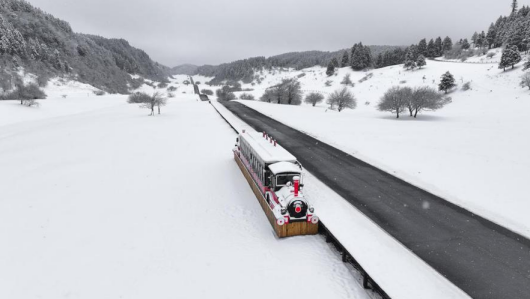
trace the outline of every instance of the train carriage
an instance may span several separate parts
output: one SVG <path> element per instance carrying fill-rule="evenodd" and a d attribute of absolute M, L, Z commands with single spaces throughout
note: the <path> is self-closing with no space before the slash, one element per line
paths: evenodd
<path fill-rule="evenodd" d="M 234 157 L 247 179 L 279 237 L 317 234 L 319 218 L 314 214 L 314 209 L 303 195 L 303 177 L 302 166 L 295 157 L 277 143 L 272 137 L 265 133 L 243 131 L 236 140 L 236 146 L 234 150 Z"/>

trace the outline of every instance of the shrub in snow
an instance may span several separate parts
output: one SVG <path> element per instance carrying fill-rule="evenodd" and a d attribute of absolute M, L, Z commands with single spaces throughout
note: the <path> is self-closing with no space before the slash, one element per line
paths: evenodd
<path fill-rule="evenodd" d="M 434 89 L 430 87 L 419 87 L 414 89 L 410 95 L 408 94 L 412 91 L 408 90 L 404 91 L 404 96 L 407 96 L 406 101 L 406 106 L 410 112 L 410 116 L 414 116 L 415 119 L 418 113 L 422 111 L 435 111 L 444 107 L 446 104 L 451 103 L 451 97 L 445 97 L 439 93 Z"/>
<path fill-rule="evenodd" d="M 342 79 L 341 84 L 346 85 L 348 85 L 354 87 L 354 83 L 351 81 L 351 77 L 350 74 L 346 74 L 343 78 L 343 81 Z"/>
<path fill-rule="evenodd" d="M 175 96 L 175 94 L 170 92 L 168 94 L 168 98 L 174 98 Z"/>
<path fill-rule="evenodd" d="M 369 73 L 367 74 L 362 78 L 359 80 L 359 83 L 362 83 L 372 78 L 373 77 L 373 73 Z"/>
<path fill-rule="evenodd" d="M 251 101 L 255 100 L 255 98 L 252 94 L 244 93 L 242 94 L 241 94 L 239 98 L 242 100 L 253 100 Z"/>
<path fill-rule="evenodd" d="M 397 86 L 389 89 L 383 96 L 378 104 L 377 109 L 380 111 L 385 111 L 397 114 L 396 115 L 396 118 L 399 118 L 401 113 L 404 111 L 408 100 L 412 97 L 412 89 L 408 87 L 401 87 Z"/>
<path fill-rule="evenodd" d="M 408 82 L 405 80 L 403 80 L 398 83 L 402 84 L 406 84 Z"/>
<path fill-rule="evenodd" d="M 329 80 L 328 79 L 325 83 L 325 86 L 329 87 L 332 86 L 333 81 Z"/>
<path fill-rule="evenodd" d="M 202 89 L 201 92 L 201 94 L 209 95 L 213 95 L 213 91 L 208 89 Z"/>
<path fill-rule="evenodd" d="M 487 54 L 487 58 L 491 58 L 490 59 L 494 57 L 496 54 L 497 53 L 491 52 Z"/>
<path fill-rule="evenodd" d="M 163 88 L 167 88 L 168 86 L 168 84 L 164 82 L 162 82 L 158 84 L 157 87 L 163 89 Z"/>
<path fill-rule="evenodd" d="M 195 82 L 195 85 L 200 85 L 201 83 L 202 82 L 199 81 Z"/>
<path fill-rule="evenodd" d="M 140 108 L 146 108 L 151 110 L 150 116 L 154 116 L 154 108 L 158 106 L 158 114 L 161 114 L 160 107 L 166 105 L 167 101 L 160 93 L 156 92 L 152 95 L 147 94 L 138 92 L 130 95 L 128 99 L 128 103 L 133 104 L 140 104 Z"/>
<path fill-rule="evenodd" d="M 20 84 L 14 91 L 7 94 L 2 97 L 8 100 L 20 100 L 20 104 L 23 105 L 28 101 L 39 99 L 46 99 L 46 94 L 35 84 L 32 83 L 27 85 Z"/>
<path fill-rule="evenodd" d="M 456 86 L 454 77 L 450 72 L 446 72 L 446 73 L 442 75 L 440 84 L 439 85 L 439 91 L 443 91 L 447 94 L 449 90 L 450 90 Z"/>
<path fill-rule="evenodd" d="M 25 105 L 29 107 L 36 106 L 34 107 L 39 107 L 40 105 L 37 101 L 33 99 L 28 99 L 30 100 L 23 100 L 23 105 Z"/>
<path fill-rule="evenodd" d="M 314 107 L 316 106 L 316 104 L 320 103 L 323 101 L 324 97 L 322 94 L 318 93 L 309 93 L 311 94 L 307 95 L 304 101 L 305 103 L 310 104 Z"/>
<path fill-rule="evenodd" d="M 330 61 L 327 67 L 326 74 L 328 77 L 333 75 L 335 72 L 335 67 L 333 63 L 333 62 Z"/>
<path fill-rule="evenodd" d="M 178 88 L 173 86 L 169 86 L 167 89 L 168 92 L 173 92 L 177 91 Z"/>
<path fill-rule="evenodd" d="M 471 90 L 471 82 L 467 82 L 462 86 L 462 90 L 465 91 Z"/>
<path fill-rule="evenodd" d="M 100 90 L 96 90 L 92 92 L 97 96 L 102 96 L 106 94 L 105 91 Z"/>
<path fill-rule="evenodd" d="M 36 80 L 39 87 L 44 88 L 48 85 L 50 78 L 49 76 L 45 74 L 42 74 L 38 76 Z"/>
<path fill-rule="evenodd" d="M 524 73 L 521 77 L 521 81 L 520 83 L 521 87 L 526 88 L 527 86 L 530 90 L 530 73 Z"/>
<path fill-rule="evenodd" d="M 340 112 L 346 108 L 355 109 L 357 105 L 356 100 L 353 94 L 346 88 L 346 87 L 342 89 L 334 92 L 328 97 L 327 102 L 329 104 L 330 104 L 332 110 L 336 105 L 338 111 Z"/>
<path fill-rule="evenodd" d="M 220 101 L 231 101 L 236 99 L 236 97 L 232 91 L 231 91 L 229 86 L 223 86 L 222 88 L 217 90 L 216 93 L 217 99 Z"/>
<path fill-rule="evenodd" d="M 182 82 L 184 83 L 183 84 L 187 85 L 191 84 L 190 81 L 186 80 Z"/>

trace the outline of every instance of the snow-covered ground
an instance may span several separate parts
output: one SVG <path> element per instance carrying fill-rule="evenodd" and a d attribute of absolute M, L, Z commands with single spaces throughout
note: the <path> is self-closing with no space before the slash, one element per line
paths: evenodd
<path fill-rule="evenodd" d="M 23 107 L 14 102 L 0 102 L 0 298 L 276 298 L 368 298 L 355 275 L 320 236 L 302 237 L 278 240 L 247 183 L 233 160 L 231 151 L 236 135 L 207 103 L 197 101 L 190 87 L 180 87 L 179 92 L 156 117 L 147 117 L 148 111 L 125 103 L 127 97 L 112 95 L 98 97 L 75 88 L 66 88 L 57 94 L 68 93 L 67 97 L 51 96 L 38 107 Z M 52 84 L 46 92 L 53 94 L 54 88 Z"/>
<path fill-rule="evenodd" d="M 328 110 L 324 103 L 316 107 L 279 105 L 250 101 L 241 102 L 295 128 L 299 129 L 410 182 L 530 238 L 530 219 L 527 215 L 530 205 L 527 194 L 527 184 L 530 180 L 530 117 L 530 93 L 519 86 L 519 78 L 522 74 L 521 68 L 504 72 L 492 64 L 476 64 L 429 61 L 427 67 L 421 70 L 405 71 L 401 65 L 364 72 L 353 72 L 348 68 L 339 69 L 336 76 L 325 77 L 325 69 L 318 67 L 309 69 L 271 74 L 264 72 L 262 85 L 243 85 L 243 88 L 255 88 L 252 92 L 258 99 L 267 87 L 277 83 L 283 78 L 289 78 L 305 74 L 299 80 L 305 93 L 317 91 L 326 95 L 341 87 L 340 83 L 345 73 L 350 73 L 355 86 L 351 90 L 358 100 L 358 109 L 340 112 Z M 451 95 L 453 103 L 439 111 L 422 113 L 416 120 L 405 115 L 399 120 L 389 113 L 376 111 L 377 103 L 386 90 L 393 86 L 430 86 L 436 89 L 440 76 L 449 70 L 455 77 L 459 86 Z M 459 88 L 466 82 L 471 82 L 472 90 L 465 92 Z M 368 81 L 358 82 L 368 74 L 372 74 Z M 331 86 L 324 86 L 329 79 Z"/>
<path fill-rule="evenodd" d="M 455 286 L 373 222 L 335 192 L 306 171 L 304 177 L 306 196 L 315 207 L 317 214 L 327 227 L 341 243 L 356 259 L 369 274 L 385 291 L 392 298 L 402 298 L 406 299 L 417 298 L 441 299 L 456 298 L 469 298 L 469 296 Z M 254 130 L 216 101 L 211 101 L 214 106 L 237 131 Z"/>

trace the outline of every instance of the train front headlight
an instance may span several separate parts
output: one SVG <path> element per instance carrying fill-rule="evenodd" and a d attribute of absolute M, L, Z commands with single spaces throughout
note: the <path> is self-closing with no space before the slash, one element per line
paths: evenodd
<path fill-rule="evenodd" d="M 282 208 L 281 210 L 281 214 L 283 215 L 287 214 L 287 209 L 286 208 Z"/>

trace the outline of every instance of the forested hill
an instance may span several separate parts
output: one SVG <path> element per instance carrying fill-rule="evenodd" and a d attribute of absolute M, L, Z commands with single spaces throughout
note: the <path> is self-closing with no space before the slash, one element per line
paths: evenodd
<path fill-rule="evenodd" d="M 48 78 L 59 75 L 72 77 L 79 81 L 93 85 L 108 92 L 127 93 L 130 86 L 137 86 L 140 82 L 131 78 L 130 74 L 137 74 L 150 79 L 161 81 L 165 81 L 170 69 L 151 60 L 149 56 L 143 51 L 133 47 L 126 41 L 122 39 L 107 39 L 102 37 L 75 33 L 67 22 L 60 20 L 22 0 L 0 0 L 0 64 L 2 68 L 0 72 L 0 86 L 4 91 L 12 88 L 20 79 L 17 74 L 17 67 L 23 67 L 28 72 L 36 74 L 39 78 L 39 84 L 45 84 Z"/>
<path fill-rule="evenodd" d="M 335 52 L 315 51 L 295 52 L 278 55 L 267 58 L 263 57 L 256 57 L 223 64 L 217 66 L 205 65 L 200 67 L 189 65 L 178 66 L 172 69 L 172 74 L 202 75 L 204 76 L 215 77 L 214 82 L 219 82 L 225 80 L 241 80 L 245 82 L 250 82 L 253 78 L 255 69 L 269 68 L 274 67 L 294 68 L 298 70 L 318 65 L 323 66 L 327 66 L 332 59 L 336 58 L 340 60 L 346 50 L 340 50 Z M 391 46 L 369 46 L 372 55 L 376 56 L 382 53 L 396 49 L 401 47 Z"/>

